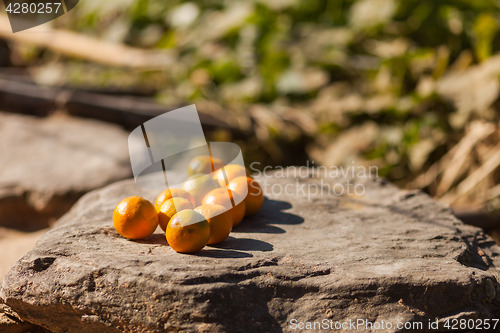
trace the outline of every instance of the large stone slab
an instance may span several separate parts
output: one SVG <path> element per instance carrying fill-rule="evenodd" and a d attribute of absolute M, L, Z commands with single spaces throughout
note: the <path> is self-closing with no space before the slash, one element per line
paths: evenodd
<path fill-rule="evenodd" d="M 326 193 L 332 184 L 340 182 L 346 188 L 344 180 L 276 174 L 258 178 L 266 190 L 267 198 L 260 213 L 245 221 L 233 231 L 230 238 L 217 247 L 207 247 L 196 255 L 182 255 L 173 251 L 159 232 L 146 240 L 130 241 L 118 236 L 111 223 L 112 211 L 119 200 L 128 195 L 139 194 L 153 200 L 155 193 L 140 191 L 131 180 L 123 181 L 85 195 L 10 271 L 1 283 L 0 299 L 23 319 L 56 332 L 147 332 L 174 331 L 229 332 L 276 332 L 293 330 L 295 324 L 327 319 L 336 322 L 363 319 L 376 323 L 421 322 L 438 319 L 441 323 L 450 318 L 492 318 L 500 314 L 499 261 L 500 248 L 478 228 L 465 225 L 451 215 L 449 210 L 422 193 L 402 191 L 381 180 L 355 180 L 367 190 L 362 196 L 338 196 Z"/>
<path fill-rule="evenodd" d="M 40 229 L 47 226 L 52 219 L 60 217 L 75 203 L 77 199 L 87 192 L 131 175 L 127 144 L 128 134 L 117 126 L 96 121 L 60 115 L 42 118 L 5 113 L 0 113 L 0 163 L 1 167 L 0 178 L 0 226 L 29 230 Z"/>

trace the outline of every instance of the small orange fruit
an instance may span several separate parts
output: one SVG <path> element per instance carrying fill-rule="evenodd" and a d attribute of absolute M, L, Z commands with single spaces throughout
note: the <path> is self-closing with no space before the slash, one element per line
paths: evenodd
<path fill-rule="evenodd" d="M 203 205 L 207 205 L 216 204 L 224 206 L 226 210 L 228 210 L 231 215 L 233 222 L 233 227 L 239 224 L 243 219 L 245 215 L 245 204 L 242 197 L 241 197 L 236 193 L 226 188 L 217 188 L 208 193 L 203 200 Z M 235 204 L 233 207 L 233 203 Z"/>
<path fill-rule="evenodd" d="M 195 201 L 195 206 L 200 205 L 205 195 L 212 190 L 218 187 L 217 183 L 212 179 L 210 175 L 197 174 L 191 177 L 183 184 L 182 189 L 190 193 Z"/>
<path fill-rule="evenodd" d="M 209 224 L 203 215 L 191 209 L 186 209 L 181 211 L 180 211 L 173 216 L 167 226 L 166 233 L 166 238 L 169 244 L 176 252 L 185 253 L 192 253 L 200 251 L 208 243 L 210 236 L 210 228 Z"/>
<path fill-rule="evenodd" d="M 158 212 L 160 211 L 160 208 L 163 203 L 167 200 L 175 197 L 179 197 L 184 198 L 190 201 L 194 207 L 195 203 L 194 199 L 189 192 L 185 191 L 186 190 L 175 188 L 171 188 L 173 189 L 167 189 L 161 192 L 159 196 L 157 198 L 155 202 L 155 207 Z"/>
<path fill-rule="evenodd" d="M 241 196 L 245 197 L 244 201 L 246 209 L 245 216 L 255 215 L 260 209 L 263 203 L 264 199 L 263 192 L 261 187 L 257 181 L 250 177 L 242 176 L 234 179 L 229 183 L 228 188 L 234 192 L 238 193 Z"/>
<path fill-rule="evenodd" d="M 214 176 L 217 180 L 219 184 L 222 188 L 227 186 L 226 181 L 226 176 L 227 178 L 227 183 L 231 182 L 234 178 L 247 175 L 247 172 L 245 167 L 237 164 L 229 164 L 224 167 L 225 168 L 220 169 L 216 172 Z M 224 175 L 225 172 L 225 177 Z"/>
<path fill-rule="evenodd" d="M 205 155 L 203 156 L 198 156 L 194 158 L 189 162 L 187 171 L 189 176 L 197 174 L 210 174 L 214 171 L 218 170 L 224 166 L 223 161 L 217 158 L 211 156 Z"/>
<path fill-rule="evenodd" d="M 150 201 L 138 196 L 132 196 L 124 199 L 117 205 L 113 213 L 113 224 L 118 233 L 124 237 L 131 239 L 140 239 L 145 238 L 153 234 L 159 223 L 159 218 L 154 206 Z"/>
<path fill-rule="evenodd" d="M 174 215 L 179 211 L 186 209 L 192 209 L 194 208 L 191 202 L 184 198 L 177 197 L 166 200 L 161 206 L 158 214 L 159 218 L 159 224 L 163 231 L 166 231 L 167 226 L 169 222 L 173 215 Z"/>
<path fill-rule="evenodd" d="M 210 245 L 219 243 L 225 240 L 231 232 L 233 224 L 231 215 L 224 206 L 216 204 L 210 205 L 202 205 L 195 208 L 194 210 L 204 216 L 210 226 L 210 237 L 208 243 Z"/>

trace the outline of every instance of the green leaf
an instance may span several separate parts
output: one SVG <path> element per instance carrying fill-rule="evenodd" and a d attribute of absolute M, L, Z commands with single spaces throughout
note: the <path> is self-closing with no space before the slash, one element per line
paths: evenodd
<path fill-rule="evenodd" d="M 475 37 L 475 53 L 479 61 L 484 61 L 492 55 L 492 43 L 498 31 L 498 23 L 494 16 L 490 13 L 484 13 L 479 16 L 475 21 L 473 29 Z"/>

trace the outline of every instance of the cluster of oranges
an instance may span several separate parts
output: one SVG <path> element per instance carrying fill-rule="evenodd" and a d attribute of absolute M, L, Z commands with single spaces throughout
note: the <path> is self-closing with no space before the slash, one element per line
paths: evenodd
<path fill-rule="evenodd" d="M 220 243 L 226 239 L 234 226 L 238 225 L 244 218 L 257 213 L 263 204 L 263 193 L 259 184 L 249 176 L 244 166 L 233 164 L 224 166 L 221 160 L 208 156 L 200 156 L 193 159 L 188 166 L 189 179 L 179 188 L 167 189 L 160 193 L 154 204 L 143 198 L 138 196 L 129 197 L 122 200 L 116 207 L 113 214 L 113 224 L 119 234 L 130 239 L 141 239 L 152 235 L 159 225 L 165 233 L 168 243 L 175 251 L 183 253 L 193 253 L 199 251 L 205 246 Z M 217 170 L 213 175 L 211 170 Z"/>

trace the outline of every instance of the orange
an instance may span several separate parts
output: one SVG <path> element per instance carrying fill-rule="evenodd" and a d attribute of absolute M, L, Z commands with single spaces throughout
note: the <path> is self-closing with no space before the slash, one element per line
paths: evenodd
<path fill-rule="evenodd" d="M 244 166 L 239 165 L 235 164 L 229 164 L 224 167 L 225 168 L 220 169 L 215 173 L 214 177 L 218 182 L 221 187 L 226 187 L 226 179 L 224 175 L 224 171 L 227 178 L 227 183 L 231 182 L 234 178 L 247 175 L 247 172 Z"/>
<path fill-rule="evenodd" d="M 172 216 L 176 214 L 179 211 L 186 209 L 192 209 L 194 208 L 190 201 L 184 198 L 177 197 L 173 198 L 167 200 L 161 205 L 159 213 L 158 212 L 159 218 L 159 224 L 163 231 L 166 231 L 167 226 Z"/>
<path fill-rule="evenodd" d="M 154 206 L 150 201 L 138 196 L 132 196 L 124 199 L 117 205 L 113 213 L 113 224 L 118 233 L 124 237 L 131 239 L 140 239 L 145 238 L 153 234 L 159 223 L 159 218 Z"/>
<path fill-rule="evenodd" d="M 209 174 L 223 167 L 224 166 L 223 161 L 218 158 L 216 158 L 206 155 L 202 156 L 198 156 L 194 158 L 189 162 L 187 171 L 189 176 L 197 174 Z M 211 168 L 213 164 L 214 169 Z"/>
<path fill-rule="evenodd" d="M 216 204 L 210 205 L 202 205 L 195 208 L 194 210 L 204 216 L 210 226 L 210 237 L 208 243 L 210 245 L 219 243 L 225 240 L 231 232 L 233 224 L 231 215 L 224 206 Z"/>
<path fill-rule="evenodd" d="M 160 193 L 155 202 L 155 207 L 158 212 L 160 211 L 160 208 L 163 203 L 167 200 L 176 197 L 181 197 L 187 199 L 192 203 L 192 204 L 194 208 L 195 203 L 194 199 L 189 192 L 186 191 L 181 189 L 173 188 L 171 189 L 167 189 Z"/>
<path fill-rule="evenodd" d="M 185 253 L 192 253 L 200 251 L 208 243 L 210 236 L 210 228 L 209 224 L 203 215 L 191 209 L 185 209 L 175 214 L 171 219 L 166 230 L 166 238 L 169 244 L 176 252 Z"/>
<path fill-rule="evenodd" d="M 205 195 L 212 190 L 218 187 L 217 183 L 212 179 L 210 175 L 196 174 L 189 178 L 182 186 L 183 190 L 187 191 L 191 194 L 195 201 L 195 206 L 200 205 Z"/>
<path fill-rule="evenodd" d="M 246 209 L 245 216 L 255 215 L 260 209 L 263 203 L 264 199 L 262 188 L 260 186 L 257 181 L 256 181 L 250 177 L 242 176 L 234 179 L 229 183 L 228 188 L 234 192 L 238 193 L 241 196 L 245 197 L 244 201 Z"/>
<path fill-rule="evenodd" d="M 224 206 L 228 210 L 231 215 L 233 222 L 233 227 L 237 225 L 241 222 L 245 215 L 245 204 L 242 197 L 241 197 L 236 193 L 226 188 L 217 188 L 208 193 L 203 200 L 203 205 L 217 204 Z M 233 202 L 238 203 L 233 207 Z"/>

